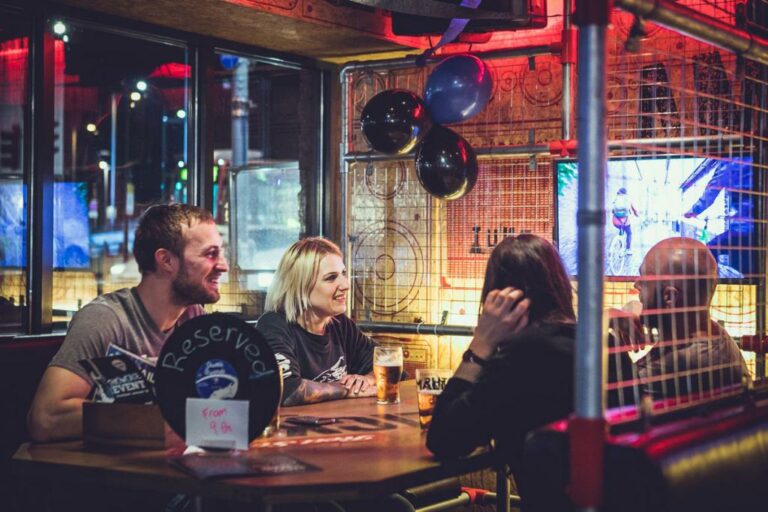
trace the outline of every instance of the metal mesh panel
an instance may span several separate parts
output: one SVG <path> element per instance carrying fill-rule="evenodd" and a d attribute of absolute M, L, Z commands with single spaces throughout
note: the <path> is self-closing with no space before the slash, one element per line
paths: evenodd
<path fill-rule="evenodd" d="M 720 279 L 708 310 L 714 323 L 699 334 L 683 339 L 660 340 L 652 325 L 644 325 L 644 336 L 658 348 L 679 351 L 684 344 L 699 341 L 711 349 L 724 331 L 737 341 L 765 334 L 765 172 L 768 167 L 768 73 L 765 67 L 648 22 L 639 31 L 632 16 L 616 10 L 608 37 L 607 122 L 610 161 L 635 166 L 644 207 L 635 220 L 633 248 L 627 247 L 626 235 L 611 225 L 611 189 L 607 193 L 605 306 L 631 309 L 640 297 L 633 285 L 647 249 L 666 237 L 697 238 L 716 258 Z M 453 126 L 479 153 L 480 176 L 472 193 L 454 202 L 431 198 L 419 185 L 412 158 L 367 159 L 370 150 L 360 130 L 359 117 L 365 103 L 375 94 L 389 88 L 405 88 L 421 94 L 431 68 L 353 69 L 345 73 L 350 115 L 345 119 L 348 184 L 348 255 L 355 295 L 352 313 L 358 320 L 474 326 L 488 252 L 502 237 L 529 231 L 551 240 L 555 234 L 558 199 L 557 159 L 541 154 L 542 147 L 560 140 L 562 131 L 563 71 L 558 57 L 547 54 L 488 60 L 496 81 L 491 101 L 476 118 Z M 626 390 L 613 405 L 633 403 L 656 382 L 663 383 L 664 400 L 657 407 L 668 411 L 692 402 L 726 394 L 742 393 L 741 382 L 724 391 L 722 375 L 734 364 L 700 359 L 695 370 L 676 360 L 659 375 L 640 375 L 637 364 L 622 365 L 627 356 L 624 348 L 606 348 L 613 365 L 609 391 Z M 415 365 L 455 366 L 468 338 L 418 335 L 398 336 L 407 348 L 414 343 L 426 348 Z M 704 13 L 739 26 L 752 19 L 734 2 L 683 2 Z M 743 352 L 756 386 L 765 385 L 764 355 Z M 681 388 L 680 382 L 695 379 L 700 384 Z M 673 169 L 681 181 L 671 183 Z M 521 156 L 508 155 L 518 146 Z M 691 293 L 693 283 L 682 288 Z M 690 390 L 706 391 L 691 396 Z"/>
<path fill-rule="evenodd" d="M 369 149 L 359 125 L 359 117 L 366 102 L 377 93 L 390 88 L 404 88 L 421 94 L 431 67 L 423 69 L 363 70 L 347 74 L 350 118 L 348 122 L 348 153 L 361 156 L 348 164 L 348 250 L 354 294 L 353 315 L 359 320 L 473 326 L 476 321 L 480 291 L 488 254 L 502 237 L 525 232 L 533 232 L 551 240 L 553 232 L 553 185 L 552 164 L 549 155 L 479 158 L 479 179 L 472 192 L 463 198 L 453 201 L 434 200 L 419 184 L 413 159 L 366 160 L 365 154 Z M 496 79 L 492 99 L 480 114 L 468 122 L 453 126 L 475 149 L 527 144 L 557 138 L 560 128 L 561 71 L 559 62 L 549 55 L 493 61 L 492 69 Z M 454 367 L 469 338 L 460 337 L 415 335 L 398 337 L 406 344 L 406 365 Z"/>
<path fill-rule="evenodd" d="M 705 291 L 701 288 L 703 269 L 688 268 L 682 272 L 694 277 L 681 284 L 682 292 L 690 296 L 681 315 L 671 315 L 666 312 L 644 316 L 643 335 L 651 352 L 630 368 L 636 370 L 646 364 L 646 371 L 620 373 L 617 386 L 635 390 L 644 390 L 657 400 L 655 408 L 668 411 L 717 396 L 742 393 L 740 360 L 724 355 L 731 337 L 737 339 L 764 332 L 765 304 L 765 241 L 766 102 L 768 95 L 765 67 L 648 22 L 636 52 L 626 48 L 639 42 L 631 39 L 633 16 L 616 12 L 614 17 L 615 33 L 608 41 L 607 109 L 610 156 L 665 161 L 653 173 L 647 172 L 643 179 L 659 185 L 650 190 L 657 195 L 646 202 L 648 211 L 641 213 L 635 234 L 634 251 L 641 254 L 661 239 L 673 236 L 692 237 L 704 243 L 716 259 L 720 281 L 710 306 L 712 325 L 696 323 L 706 317 L 693 312 L 699 304 L 706 304 Z M 735 2 L 684 2 L 700 11 L 734 25 L 741 23 Z M 681 272 L 670 267 L 665 254 L 645 264 L 665 268 L 666 277 L 655 279 L 656 297 L 645 300 L 667 308 L 660 288 L 674 280 L 668 275 Z M 668 180 L 670 167 L 687 165 L 689 173 L 677 188 L 678 196 L 661 194 L 661 181 Z M 607 303 L 615 307 L 640 298 L 635 290 L 621 291 L 618 283 L 608 289 Z M 754 353 L 743 352 L 757 386 L 765 383 L 765 370 Z M 612 234 L 608 234 L 606 258 L 616 257 L 611 251 Z M 610 361 L 620 367 L 620 352 L 613 352 Z M 631 261 L 634 256 L 624 253 L 618 257 Z"/>

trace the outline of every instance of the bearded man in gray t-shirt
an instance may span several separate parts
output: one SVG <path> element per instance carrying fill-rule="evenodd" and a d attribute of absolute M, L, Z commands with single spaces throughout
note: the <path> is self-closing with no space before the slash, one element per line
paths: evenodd
<path fill-rule="evenodd" d="M 82 436 L 82 404 L 91 391 L 94 383 L 78 362 L 82 359 L 104 356 L 111 343 L 142 356 L 157 357 L 165 341 L 176 326 L 185 320 L 203 314 L 202 304 L 214 303 L 220 299 L 219 278 L 229 268 L 223 252 L 223 243 L 210 212 L 190 205 L 174 204 L 154 206 L 145 212 L 136 231 L 133 253 L 142 276 L 139 286 L 104 294 L 81 309 L 73 318 L 63 344 L 44 374 L 35 396 L 27 418 L 29 433 L 34 440 L 41 441 L 78 437 Z"/>

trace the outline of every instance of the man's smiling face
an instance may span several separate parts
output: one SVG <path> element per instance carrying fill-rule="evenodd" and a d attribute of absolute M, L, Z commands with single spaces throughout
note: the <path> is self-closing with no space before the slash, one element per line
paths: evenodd
<path fill-rule="evenodd" d="M 189 228 L 184 227 L 184 247 L 183 252 L 179 259 L 179 267 L 172 283 L 174 293 L 178 301 L 185 304 L 207 304 L 217 302 L 220 298 L 219 284 L 221 275 L 228 270 L 228 265 L 224 255 L 222 238 L 213 222 L 200 222 Z"/>

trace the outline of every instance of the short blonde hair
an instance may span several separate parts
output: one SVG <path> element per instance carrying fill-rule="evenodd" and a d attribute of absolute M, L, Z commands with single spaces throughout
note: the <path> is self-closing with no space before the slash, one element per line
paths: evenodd
<path fill-rule="evenodd" d="M 342 257 L 341 249 L 332 242 L 321 237 L 309 237 L 296 242 L 285 252 L 281 259 L 267 294 L 265 302 L 265 310 L 278 312 L 283 314 L 288 322 L 295 323 L 302 317 L 310 307 L 310 294 L 316 280 L 321 260 L 330 253 Z"/>

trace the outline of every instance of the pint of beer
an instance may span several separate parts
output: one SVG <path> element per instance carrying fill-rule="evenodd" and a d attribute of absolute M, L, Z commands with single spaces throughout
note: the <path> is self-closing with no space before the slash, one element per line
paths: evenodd
<path fill-rule="evenodd" d="M 416 376 L 419 419 L 420 425 L 422 429 L 428 429 L 431 423 L 434 409 L 437 398 L 444 388 L 448 380 L 452 375 L 452 371 L 444 369 L 416 369 Z"/>
<path fill-rule="evenodd" d="M 399 403 L 400 399 L 399 390 L 399 382 L 403 366 L 403 353 L 401 347 L 385 346 L 376 346 L 374 350 L 374 373 L 377 390 L 377 404 L 394 404 Z"/>
<path fill-rule="evenodd" d="M 280 410 L 279 405 L 272 419 L 268 425 L 264 429 L 260 437 L 270 437 L 277 434 L 280 428 L 280 416 L 279 412 Z"/>
<path fill-rule="evenodd" d="M 282 369 L 278 364 L 278 372 L 280 379 L 281 386 L 280 387 L 280 398 L 276 409 L 273 417 L 269 424 L 265 428 L 262 433 L 260 437 L 270 437 L 278 433 L 280 426 L 280 404 L 282 403 L 283 393 L 283 386 Z"/>

